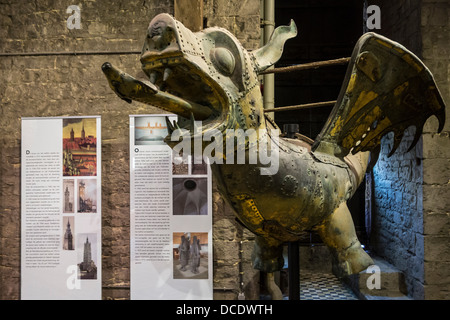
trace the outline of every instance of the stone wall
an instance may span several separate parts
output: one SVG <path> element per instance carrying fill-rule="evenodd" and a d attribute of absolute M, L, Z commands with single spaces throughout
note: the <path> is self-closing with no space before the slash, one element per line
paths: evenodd
<path fill-rule="evenodd" d="M 437 120 L 433 118 L 427 121 L 422 138 L 412 152 L 406 153 L 414 135 L 415 128 L 408 129 L 399 148 L 391 158 L 386 158 L 393 143 L 393 136 L 388 136 L 383 140 L 380 158 L 374 170 L 374 198 L 375 210 L 373 220 L 371 244 L 376 252 L 404 272 L 409 295 L 417 299 L 441 299 L 448 298 L 449 276 L 449 204 L 448 171 L 449 147 L 448 121 L 442 133 L 436 134 Z M 448 73 L 449 59 L 448 23 L 449 5 L 448 1 L 406 1 L 370 1 L 370 4 L 379 4 L 381 11 L 381 28 L 378 32 L 402 44 L 422 59 L 434 75 L 445 101 L 449 104 L 449 77 Z"/>
<path fill-rule="evenodd" d="M 173 0 L 150 1 L 146 0 L 78 1 L 81 11 L 81 29 L 67 29 L 66 21 L 70 14 L 66 13 L 67 7 L 75 3 L 64 0 L 21 1 L 14 0 L 0 2 L 0 52 L 12 54 L 0 56 L 0 67 L 2 78 L 0 85 L 1 109 L 0 127 L 1 151 L 0 180 L 0 299 L 20 299 L 20 151 L 21 117 L 34 117 L 102 115 L 102 279 L 104 299 L 128 299 L 130 279 L 129 162 L 129 139 L 128 114 L 161 113 L 157 109 L 135 102 L 129 104 L 119 99 L 110 89 L 100 68 L 105 61 L 109 61 L 130 74 L 137 74 L 140 70 L 139 55 L 150 19 L 161 11 L 173 14 Z M 252 246 L 252 235 L 247 233 L 235 222 L 232 214 L 218 194 L 214 191 L 214 279 L 215 297 L 235 298 L 239 287 L 239 265 L 244 269 L 244 288 L 251 298 L 257 273 L 251 269 L 249 258 Z M 206 24 L 225 27 L 236 33 L 246 47 L 253 49 L 259 44 L 259 1 L 204 1 Z M 75 51 L 111 52 L 111 54 L 69 55 L 63 53 Z M 244 256 L 240 260 L 239 245 L 244 247 Z M 33 56 L 25 53 L 53 53 Z"/>
<path fill-rule="evenodd" d="M 426 123 L 423 138 L 423 229 L 424 253 L 424 299 L 450 299 L 450 131 L 450 2 L 445 0 L 422 0 L 421 14 L 422 58 L 433 74 L 446 103 L 446 124 L 442 133 L 436 135 L 437 119 L 432 119 Z"/>
<path fill-rule="evenodd" d="M 414 129 L 408 129 L 401 144 L 393 156 L 386 158 L 393 144 L 393 134 L 385 137 L 382 142 L 382 148 L 379 160 L 373 171 L 374 177 L 374 197 L 375 211 L 373 219 L 371 243 L 378 254 L 393 264 L 404 273 L 409 293 L 415 296 L 420 296 L 418 285 L 423 277 L 423 241 L 421 241 L 423 232 L 422 203 L 422 189 L 421 140 L 414 149 L 407 153 L 406 152 L 414 136 Z M 400 1 L 396 2 L 380 1 L 381 17 L 381 30 L 375 30 L 391 39 L 400 43 L 420 57 L 421 50 L 420 31 L 420 0 Z"/>

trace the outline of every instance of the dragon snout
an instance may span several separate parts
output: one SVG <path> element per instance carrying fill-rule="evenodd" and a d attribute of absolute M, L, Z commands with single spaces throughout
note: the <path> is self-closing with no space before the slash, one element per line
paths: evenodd
<path fill-rule="evenodd" d="M 112 63 L 106 62 L 104 64 L 103 62 L 102 68 L 101 66 L 103 72 L 106 72 L 112 69 L 113 68 L 111 64 Z"/>

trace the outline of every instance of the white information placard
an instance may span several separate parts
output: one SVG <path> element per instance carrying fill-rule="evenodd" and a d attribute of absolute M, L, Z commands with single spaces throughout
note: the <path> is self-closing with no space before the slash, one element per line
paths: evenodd
<path fill-rule="evenodd" d="M 87 116 L 86 117 L 22 118 L 21 161 L 21 299 L 101 299 L 101 140 L 101 117 Z"/>
<path fill-rule="evenodd" d="M 130 116 L 130 181 L 131 277 L 131 299 L 142 299 L 189 300 L 212 299 L 213 295 L 212 276 L 212 180 L 209 166 L 203 156 L 195 160 L 190 156 L 179 164 L 175 164 L 172 150 L 163 140 L 167 135 L 166 116 L 173 120 L 178 119 L 173 115 L 145 115 L 141 116 Z"/>

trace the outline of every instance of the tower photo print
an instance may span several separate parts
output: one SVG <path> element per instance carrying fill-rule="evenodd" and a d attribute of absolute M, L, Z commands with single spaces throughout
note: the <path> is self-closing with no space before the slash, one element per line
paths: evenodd
<path fill-rule="evenodd" d="M 94 118 L 67 118 L 63 120 L 63 176 L 95 176 L 97 172 L 97 120 Z"/>

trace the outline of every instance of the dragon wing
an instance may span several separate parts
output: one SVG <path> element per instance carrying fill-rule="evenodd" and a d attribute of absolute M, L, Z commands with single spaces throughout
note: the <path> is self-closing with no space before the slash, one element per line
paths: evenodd
<path fill-rule="evenodd" d="M 361 151 L 371 151 L 372 164 L 379 157 L 381 137 L 390 132 L 394 132 L 394 144 L 389 156 L 394 153 L 401 141 L 405 129 L 413 125 L 416 127 L 415 137 L 408 151 L 413 148 L 422 134 L 423 126 L 429 117 L 435 115 L 439 121 L 439 132 L 443 129 L 445 118 L 445 105 L 431 73 L 423 63 L 412 53 L 397 43 L 374 33 L 366 33 L 361 37 L 356 45 L 351 58 L 340 94 L 334 107 L 324 127 L 312 146 L 312 150 L 342 158 L 350 152 L 354 154 Z"/>

